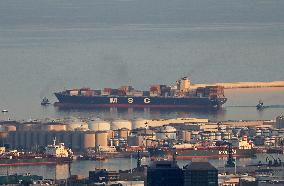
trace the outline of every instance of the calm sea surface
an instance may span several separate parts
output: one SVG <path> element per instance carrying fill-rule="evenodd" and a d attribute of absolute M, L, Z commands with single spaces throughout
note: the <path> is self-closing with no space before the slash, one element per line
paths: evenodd
<path fill-rule="evenodd" d="M 8 109 L 9 113 L 0 115 L 0 119 L 19 119 L 61 117 L 72 117 L 130 118 L 141 117 L 151 118 L 184 116 L 205 117 L 214 120 L 243 119 L 273 119 L 284 112 L 284 88 L 247 89 L 227 90 L 226 94 L 229 100 L 219 112 L 198 111 L 110 110 L 59 110 L 51 106 L 43 108 L 39 104 L 43 96 L 47 96 L 52 102 L 57 101 L 52 93 L 67 88 L 90 87 L 98 89 L 105 87 L 116 87 L 126 84 L 132 85 L 138 89 L 148 89 L 149 85 L 158 83 L 165 84 L 173 84 L 178 77 L 189 75 L 194 83 L 202 83 L 241 81 L 271 81 L 284 79 L 284 1 L 277 0 L 160 0 L 19 0 L 1 0 L 0 8 L 0 109 Z M 28 170 L 50 175 L 54 167 L 40 166 L 41 167 L 12 168 L 19 171 Z M 85 163 L 75 163 L 72 169 L 75 173 L 93 168 L 93 164 Z M 256 111 L 255 106 L 260 98 L 271 107 L 261 112 Z M 114 168 L 123 161 L 109 161 L 107 166 Z M 57 166 L 59 173 L 67 169 L 63 166 Z"/>

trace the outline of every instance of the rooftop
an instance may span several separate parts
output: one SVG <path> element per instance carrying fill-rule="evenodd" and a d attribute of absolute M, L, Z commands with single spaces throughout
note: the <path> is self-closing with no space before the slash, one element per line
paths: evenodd
<path fill-rule="evenodd" d="M 217 172 L 217 169 L 208 162 L 193 162 L 189 163 L 188 165 L 186 165 L 185 169 L 188 170 L 205 170 L 207 171 L 212 170 L 216 170 Z"/>

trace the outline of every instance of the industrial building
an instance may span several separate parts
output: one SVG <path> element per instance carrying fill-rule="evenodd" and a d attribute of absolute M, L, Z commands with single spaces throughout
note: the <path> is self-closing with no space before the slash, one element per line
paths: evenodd
<path fill-rule="evenodd" d="M 145 186 L 174 186 L 178 185 L 179 186 L 183 186 L 183 173 L 182 169 L 180 169 L 175 161 L 155 161 L 149 168 L 148 166 L 147 173 L 147 178 L 145 182 Z"/>

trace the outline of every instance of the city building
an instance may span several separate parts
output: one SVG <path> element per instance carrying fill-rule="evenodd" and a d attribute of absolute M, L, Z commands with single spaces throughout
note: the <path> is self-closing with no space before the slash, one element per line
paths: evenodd
<path fill-rule="evenodd" d="M 183 186 L 183 173 L 182 169 L 180 169 L 175 161 L 156 161 L 152 163 L 147 170 L 147 178 L 145 184 L 145 186 Z"/>
<path fill-rule="evenodd" d="M 280 129 L 284 128 L 284 116 L 280 116 L 276 117 L 276 126 L 274 126 L 278 129 Z"/>
<path fill-rule="evenodd" d="M 197 186 L 195 185 L 202 186 L 218 186 L 218 170 L 208 162 L 191 162 L 191 163 L 187 165 L 184 169 L 184 186 Z"/>

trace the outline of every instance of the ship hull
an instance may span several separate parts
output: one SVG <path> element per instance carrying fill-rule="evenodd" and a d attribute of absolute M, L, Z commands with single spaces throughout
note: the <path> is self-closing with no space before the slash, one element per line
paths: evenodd
<path fill-rule="evenodd" d="M 177 151 L 177 159 L 184 159 L 201 158 L 217 158 L 228 157 L 228 154 L 226 150 L 189 150 L 187 151 Z M 232 155 L 235 157 L 251 157 L 255 155 L 256 153 L 257 152 L 253 149 L 236 149 L 235 151 L 234 149 Z"/>
<path fill-rule="evenodd" d="M 210 149 L 206 150 L 205 149 L 201 150 L 193 150 L 189 149 L 191 150 L 176 150 L 176 158 L 179 159 L 184 159 L 203 158 L 210 158 L 214 159 L 215 158 L 219 158 L 228 157 L 228 153 L 227 150 Z M 150 157 L 155 159 L 158 158 L 166 158 L 171 157 L 173 153 L 172 151 L 163 149 L 164 150 L 158 149 L 148 149 L 150 156 Z M 256 152 L 256 150 L 254 149 L 233 149 L 232 156 L 237 157 L 251 157 L 255 156 Z"/>
<path fill-rule="evenodd" d="M 72 162 L 72 159 L 68 158 L 30 158 L 26 159 L 0 159 L 0 167 L 3 166 L 13 166 L 30 165 L 43 165 L 60 164 L 66 164 Z"/>
<path fill-rule="evenodd" d="M 156 108 L 161 109 L 165 108 L 166 109 L 171 108 L 192 109 L 190 108 L 197 109 L 216 109 L 220 108 L 220 106 L 226 102 L 226 98 L 219 98 L 215 99 L 191 97 L 147 97 L 143 96 L 139 97 L 115 96 L 75 96 L 67 95 L 59 93 L 55 93 L 55 95 L 59 101 L 54 104 L 61 108 L 109 108 L 113 107 L 122 108 Z"/>

